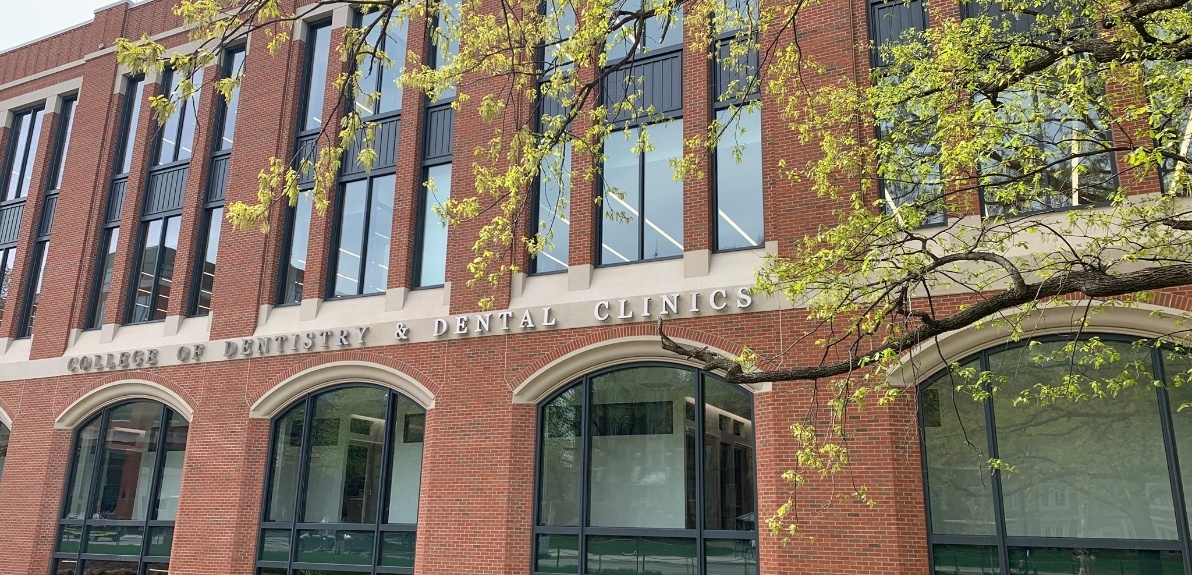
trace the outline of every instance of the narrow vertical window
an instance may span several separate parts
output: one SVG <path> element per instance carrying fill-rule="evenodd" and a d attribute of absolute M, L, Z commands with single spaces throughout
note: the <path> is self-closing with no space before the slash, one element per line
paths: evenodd
<path fill-rule="evenodd" d="M 20 337 L 32 337 L 48 254 L 50 236 L 65 165 L 66 156 L 73 125 L 76 98 L 70 97 L 62 100 L 59 116 L 59 122 L 53 149 L 53 171 L 42 207 L 33 256 L 34 266 L 31 268 L 21 322 L 18 333 Z"/>
<path fill-rule="evenodd" d="M 14 118 L 6 164 L 4 192 L 0 197 L 0 203 L 27 197 L 32 180 L 34 167 L 42 126 L 43 112 L 41 108 L 31 110 L 16 114 Z"/>
<path fill-rule="evenodd" d="M 174 111 L 159 129 L 158 136 L 156 166 L 189 160 L 192 155 L 200 92 L 197 88 L 186 98 L 182 97 L 181 86 L 184 76 L 174 71 L 168 71 L 166 84 L 170 87 L 166 95 L 175 103 Z M 194 87 L 202 86 L 202 70 L 197 70 L 191 79 Z"/>
<path fill-rule="evenodd" d="M 233 144 L 240 91 L 238 84 L 227 100 L 220 99 L 217 124 L 215 129 L 216 139 L 212 154 L 199 239 L 200 250 L 196 250 L 196 258 L 193 290 L 188 312 L 193 316 L 202 316 L 210 313 L 214 280 L 227 183 L 230 158 Z M 224 78 L 234 77 L 242 72 L 245 53 L 243 48 L 236 48 L 225 53 L 222 72 Z"/>
<path fill-rule="evenodd" d="M 102 327 L 110 293 L 111 281 L 120 234 L 120 224 L 135 141 L 144 86 L 142 77 L 133 77 L 126 80 L 124 105 L 118 150 L 105 210 L 101 246 L 97 260 L 97 268 L 92 289 L 92 293 L 85 325 L 89 330 Z"/>
<path fill-rule="evenodd" d="M 551 133 L 560 133 L 560 140 L 540 162 L 538 179 L 536 183 L 534 232 L 540 239 L 542 248 L 532 263 L 532 272 L 544 274 L 568 269 L 569 253 L 571 170 L 571 145 L 565 138 L 564 122 L 568 113 L 560 95 L 550 93 L 551 78 L 556 75 L 575 73 L 571 62 L 563 59 L 557 44 L 569 38 L 575 28 L 575 8 L 564 0 L 547 0 L 544 7 L 550 35 L 541 48 L 542 60 L 537 117 L 537 129 L 542 138 Z"/>
<path fill-rule="evenodd" d="M 450 64 L 459 52 L 461 31 L 460 27 L 461 15 L 461 0 L 447 0 L 440 5 L 440 13 L 435 16 L 430 35 L 432 62 L 432 68 L 440 69 Z M 439 92 L 437 102 L 443 102 L 454 98 L 456 94 L 456 87 L 450 87 Z"/>
<path fill-rule="evenodd" d="M 180 414 L 155 401 L 137 400 L 110 405 L 76 431 L 73 454 L 54 550 L 55 573 L 71 572 L 87 574 L 112 573 L 166 573 L 170 558 L 189 424 Z"/>
<path fill-rule="evenodd" d="M 719 130 L 713 163 L 715 205 L 714 224 L 715 250 L 750 249 L 764 244 L 762 170 L 761 115 L 758 100 L 760 89 L 758 81 L 758 53 L 756 45 L 759 4 L 756 0 L 723 0 L 724 19 L 714 27 L 716 46 L 716 64 L 713 70 L 713 103 L 715 124 Z"/>
<path fill-rule="evenodd" d="M 441 164 L 426 169 L 424 183 L 419 200 L 418 241 L 418 262 L 416 278 L 416 287 L 426 287 L 442 285 L 446 280 L 447 230 L 446 224 L 438 212 L 450 197 L 452 168 L 452 164 Z"/>
<path fill-rule="evenodd" d="M 15 259 L 16 247 L 0 248 L 0 324 L 3 323 L 8 302 L 10 293 L 15 294 L 17 287 L 17 282 L 11 277 Z"/>
<path fill-rule="evenodd" d="M 602 204 L 604 215 L 601 221 L 601 249 L 599 263 L 604 265 L 679 256 L 683 251 L 683 184 L 675 179 L 672 162 L 682 157 L 683 137 L 683 121 L 679 119 L 643 128 L 634 128 L 610 134 L 605 142 L 604 189 Z"/>
<path fill-rule="evenodd" d="M 377 10 L 361 16 L 360 26 L 365 32 L 367 42 L 379 53 L 383 53 L 390 63 L 386 68 L 381 57 L 367 57 L 361 65 L 359 86 L 361 93 L 356 101 L 356 112 L 364 117 L 388 114 L 401 111 L 403 90 L 398 81 L 404 68 L 408 34 L 408 21 L 399 22 L 396 14 L 382 20 L 383 10 Z"/>
<path fill-rule="evenodd" d="M 314 162 L 318 156 L 317 143 L 322 121 L 330 45 L 330 21 L 308 25 L 302 95 L 299 108 L 302 112 L 299 118 L 294 160 L 294 168 L 300 169 L 304 160 Z M 302 191 L 295 205 L 289 208 L 286 218 L 286 241 L 279 278 L 277 300 L 279 304 L 293 304 L 301 301 L 305 282 L 305 268 L 310 230 L 312 201 L 309 192 L 314 186 L 314 174 L 309 170 L 303 170 L 299 175 L 299 186 Z"/>
<path fill-rule="evenodd" d="M 340 197 L 338 229 L 339 234 L 332 297 L 385 293 L 387 283 L 395 184 L 395 176 L 392 174 L 349 182 L 343 185 Z"/>
<path fill-rule="evenodd" d="M 133 297 L 128 319 L 129 323 L 135 323 L 165 319 L 171 292 L 173 271 L 178 242 L 180 215 L 149 221 L 144 225 L 138 253 L 138 264 L 135 277 L 132 283 Z"/>

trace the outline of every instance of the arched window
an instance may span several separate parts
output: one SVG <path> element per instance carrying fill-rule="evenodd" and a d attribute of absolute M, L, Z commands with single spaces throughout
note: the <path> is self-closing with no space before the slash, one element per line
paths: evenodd
<path fill-rule="evenodd" d="M 426 409 L 398 393 L 376 386 L 352 385 L 329 389 L 307 396 L 274 420 L 257 573 L 264 575 L 301 575 L 312 573 L 412 573 L 413 567 Z"/>
<path fill-rule="evenodd" d="M 54 555 L 56 575 L 164 575 L 168 570 L 189 422 L 164 404 L 148 400 L 135 400 L 108 406 L 77 430 Z"/>
<path fill-rule="evenodd" d="M 1161 347 L 1133 345 L 1133 338 L 1052 337 L 990 349 L 959 362 L 962 368 L 937 375 L 919 389 L 920 424 L 933 574 L 986 573 L 1154 574 L 1191 573 L 1187 516 L 1192 468 L 1192 410 L 1178 411 L 1181 405 L 1192 401 L 1192 390 L 1183 381 L 1192 363 L 1188 356 Z M 1105 380 L 1122 373 L 1138 383 L 1114 393 L 1110 385 L 1102 386 L 1110 397 L 1075 400 L 1060 398 L 1042 407 L 1036 402 L 1014 402 L 1018 395 L 1037 386 Z M 1016 470 L 990 473 L 989 459 L 998 458 Z M 994 391 L 990 400 L 974 400 L 973 390 Z M 988 371 L 976 382 L 968 376 Z"/>
<path fill-rule="evenodd" d="M 664 365 L 638 365 L 613 369 L 585 376 L 540 405 L 537 495 L 533 567 L 534 573 L 610 574 L 614 573 L 659 574 L 683 573 L 755 575 L 757 531 L 752 396 L 713 375 L 692 368 Z"/>

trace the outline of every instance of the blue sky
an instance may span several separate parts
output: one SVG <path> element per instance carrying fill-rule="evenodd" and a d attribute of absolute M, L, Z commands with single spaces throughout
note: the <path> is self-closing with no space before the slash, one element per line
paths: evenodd
<path fill-rule="evenodd" d="M 13 47 L 76 25 L 91 20 L 96 9 L 113 3 L 118 0 L 0 0 L 0 4 L 4 4 L 4 17 L 0 19 L 0 51 L 5 51 Z"/>

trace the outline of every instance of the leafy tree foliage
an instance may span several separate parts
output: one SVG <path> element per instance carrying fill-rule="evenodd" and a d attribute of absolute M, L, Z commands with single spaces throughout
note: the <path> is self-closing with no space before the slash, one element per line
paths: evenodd
<path fill-rule="evenodd" d="M 792 428 L 801 446 L 791 483 L 849 468 L 847 414 L 873 400 L 887 404 L 904 394 L 886 382 L 885 372 L 927 342 L 952 331 L 989 324 L 1003 325 L 1016 339 L 1030 333 L 1025 319 L 1044 306 L 1082 306 L 1088 312 L 1145 301 L 1156 290 L 1192 284 L 1192 165 L 1192 9 L 1189 0 L 970 0 L 928 3 L 929 26 L 877 47 L 876 70 L 864 77 L 844 77 L 815 61 L 802 49 L 800 19 L 826 0 L 787 0 L 751 5 L 743 0 L 477 0 L 321 0 L 315 5 L 344 4 L 380 16 L 348 31 L 338 52 L 345 65 L 335 84 L 349 100 L 376 98 L 358 88 L 360 78 L 380 67 L 404 67 L 398 82 L 433 99 L 454 90 L 456 108 L 470 107 L 493 126 L 491 140 L 474 151 L 475 195 L 453 197 L 440 215 L 450 221 L 483 220 L 470 269 L 474 281 L 495 283 L 517 268 L 512 249 L 538 254 L 553 241 L 549 226 L 537 225 L 525 193 L 541 175 L 560 183 L 594 177 L 602 162 L 603 140 L 620 128 L 658 115 L 640 103 L 641 87 L 631 81 L 617 104 L 598 98 L 603 81 L 675 34 L 685 35 L 689 54 L 712 53 L 713 42 L 727 37 L 716 61 L 739 76 L 723 98 L 745 102 L 755 91 L 791 128 L 785 137 L 820 146 L 819 158 L 807 163 L 780 157 L 783 175 L 800 182 L 836 208 L 836 220 L 767 260 L 757 273 L 757 291 L 787 296 L 818 325 L 805 339 L 825 348 L 821 363 L 778 369 L 748 348 L 735 358 L 679 345 L 662 334 L 665 348 L 725 371 L 730 382 L 827 381 L 829 416 L 810 415 Z M 214 61 L 218 48 L 253 33 L 275 51 L 284 50 L 297 15 L 278 0 L 182 0 L 177 9 L 203 45 L 196 51 L 163 59 L 164 48 L 148 39 L 121 42 L 121 60 L 136 69 L 171 66 L 188 74 Z M 326 123 L 317 161 L 277 158 L 260 173 L 259 203 L 229 205 L 228 216 L 239 227 L 265 226 L 271 206 L 298 198 L 297 171 L 315 170 L 315 205 L 326 208 L 342 161 L 370 165 L 376 154 L 365 144 L 357 157 L 342 157 L 354 139 L 370 140 L 373 128 L 353 109 Z M 1085 375 L 1019 389 L 1019 401 L 1045 404 L 1113 396 L 1123 389 L 1151 381 L 1128 367 L 1079 371 Z M 384 53 L 375 47 L 376 27 L 427 26 L 436 48 L 458 42 L 458 53 L 438 64 L 412 46 L 407 54 Z M 687 156 L 675 164 L 676 178 L 701 178 L 696 158 L 714 147 L 726 127 L 713 123 L 706 135 L 686 141 Z M 1116 362 L 1091 339 L 1063 347 L 1073 364 L 1102 367 Z M 986 375 L 954 365 L 974 399 L 982 400 L 1000 387 Z M 564 150 L 593 157 L 586 172 L 566 174 Z M 771 520 L 772 529 L 793 532 L 788 506 Z M 216 82 L 226 95 L 241 77 Z M 157 99 L 158 115 L 167 116 L 173 103 Z M 1185 334 L 1172 332 L 1165 342 L 1180 346 Z M 869 503 L 863 486 L 849 495 Z M 650 148 L 647 129 L 636 148 Z"/>

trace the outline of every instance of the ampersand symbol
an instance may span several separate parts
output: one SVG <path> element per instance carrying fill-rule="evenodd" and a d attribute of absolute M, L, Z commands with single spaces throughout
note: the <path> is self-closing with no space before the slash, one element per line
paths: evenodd
<path fill-rule="evenodd" d="M 407 341 L 409 333 L 409 328 L 402 323 L 398 323 L 395 332 L 395 336 L 398 341 Z"/>

